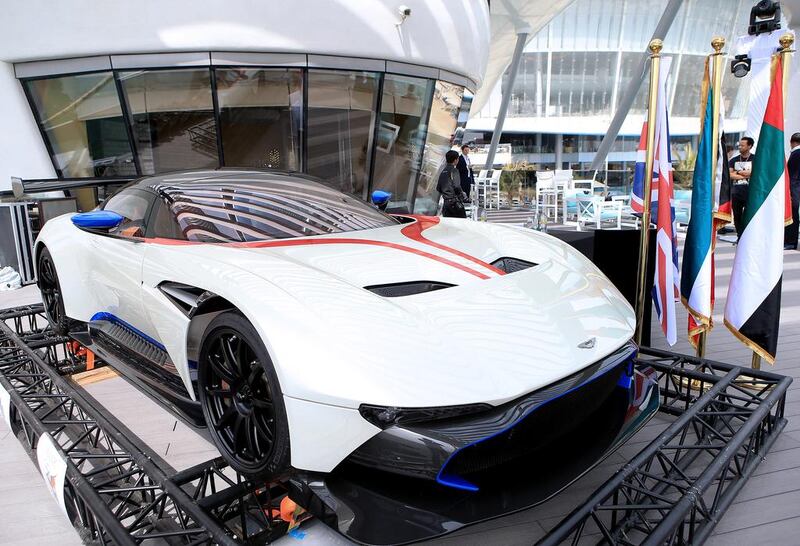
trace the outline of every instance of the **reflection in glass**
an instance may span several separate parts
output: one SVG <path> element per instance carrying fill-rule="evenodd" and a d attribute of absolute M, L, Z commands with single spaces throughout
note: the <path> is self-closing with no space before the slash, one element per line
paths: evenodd
<path fill-rule="evenodd" d="M 215 73 L 219 110 L 220 132 L 226 166 L 269 168 L 300 171 L 302 115 L 302 71 L 298 69 L 217 69 Z"/>
<path fill-rule="evenodd" d="M 547 53 L 524 53 L 522 60 L 522 64 L 513 88 L 508 114 L 513 117 L 517 117 L 544 116 L 544 98 L 546 94 L 546 88 L 548 73 L 548 58 Z M 507 88 L 508 73 L 503 76 L 503 89 Z"/>
<path fill-rule="evenodd" d="M 669 114 L 676 117 L 699 117 L 701 88 L 705 58 L 706 57 L 684 54 L 678 67 L 673 60 L 672 71 L 675 75 L 672 79 L 676 84 L 674 88 L 674 96 Z"/>
<path fill-rule="evenodd" d="M 182 169 L 215 167 L 219 166 L 216 133 L 211 94 L 210 73 L 209 69 L 176 69 L 126 72 L 119 74 L 131 115 L 142 174 L 151 174 Z"/>
<path fill-rule="evenodd" d="M 53 151 L 55 164 L 65 178 L 136 175 L 136 171 L 126 128 L 112 73 L 104 72 L 28 81 L 26 85 L 35 106 L 35 112 Z"/>
<path fill-rule="evenodd" d="M 553 114 L 560 116 L 583 116 L 610 115 L 617 58 L 617 53 L 589 51 L 585 52 L 553 53 L 552 58 L 550 98 L 550 107 L 554 109 Z"/>
<path fill-rule="evenodd" d="M 307 172 L 337 186 L 344 192 L 363 195 L 367 186 L 371 145 L 376 117 L 379 77 L 377 73 L 324 70 L 308 70 L 307 139 Z"/>
<path fill-rule="evenodd" d="M 384 80 L 379 129 L 375 150 L 375 164 L 372 189 L 380 189 L 392 193 L 390 208 L 409 211 L 415 185 L 420 169 L 426 134 L 426 127 L 429 101 L 433 86 L 433 81 L 417 78 L 387 74 Z"/>
<path fill-rule="evenodd" d="M 424 151 L 422 171 L 417 188 L 413 211 L 416 214 L 436 214 L 438 205 L 438 193 L 436 189 L 438 174 L 444 166 L 444 155 L 450 149 L 454 132 L 456 127 L 464 91 L 463 87 L 442 81 L 437 81 L 435 87 L 429 120 L 428 133 Z"/>

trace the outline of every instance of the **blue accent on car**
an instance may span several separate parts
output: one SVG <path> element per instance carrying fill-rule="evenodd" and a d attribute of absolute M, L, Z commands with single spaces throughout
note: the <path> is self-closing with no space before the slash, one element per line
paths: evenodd
<path fill-rule="evenodd" d="M 153 338 L 117 316 L 107 312 L 98 312 L 91 317 L 90 321 L 108 321 L 119 325 L 130 330 L 148 342 L 154 345 L 165 352 L 167 348 L 162 344 Z"/>
<path fill-rule="evenodd" d="M 194 360 L 188 360 L 188 366 L 190 370 L 197 370 L 198 366 L 198 362 Z"/>
<path fill-rule="evenodd" d="M 375 205 L 379 205 L 389 201 L 392 196 L 392 193 L 382 190 L 376 190 L 372 192 L 371 197 L 372 201 Z"/>
<path fill-rule="evenodd" d="M 79 228 L 98 229 L 110 229 L 119 225 L 125 218 L 119 214 L 111 211 L 101 210 L 96 210 L 92 211 L 76 214 L 71 217 L 72 223 Z"/>
<path fill-rule="evenodd" d="M 464 479 L 460 477 L 455 475 L 451 476 L 441 476 L 441 472 L 437 478 L 437 482 L 444 485 L 458 489 L 474 492 L 478 491 L 479 487 Z"/>
<path fill-rule="evenodd" d="M 631 388 L 633 377 L 635 371 L 634 366 L 632 358 L 622 373 L 617 383 L 618 386 L 628 390 Z"/>
<path fill-rule="evenodd" d="M 440 484 L 445 486 L 474 492 L 480 490 L 477 486 L 456 475 L 447 475 L 443 473 L 454 456 L 463 450 L 500 435 L 504 434 L 516 426 L 533 413 L 548 404 L 578 389 L 582 388 L 613 370 L 619 367 L 614 365 L 607 370 L 572 388 L 540 404 L 511 424 L 493 434 L 470 443 L 458 449 L 449 455 L 447 459 L 437 474 L 436 481 Z M 628 361 L 618 381 L 618 386 L 622 387 L 629 390 L 632 384 L 632 378 L 627 372 L 634 369 L 634 358 L 638 352 L 634 352 L 628 357 Z M 627 385 L 623 385 L 623 378 L 627 379 Z"/>

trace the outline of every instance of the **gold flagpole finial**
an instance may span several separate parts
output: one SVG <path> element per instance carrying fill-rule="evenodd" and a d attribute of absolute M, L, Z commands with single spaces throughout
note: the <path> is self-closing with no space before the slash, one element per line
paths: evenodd
<path fill-rule="evenodd" d="M 726 41 L 724 37 L 719 36 L 715 36 L 711 41 L 711 45 L 717 55 L 721 54 L 721 52 L 725 45 Z"/>
<path fill-rule="evenodd" d="M 663 41 L 659 39 L 654 39 L 649 42 L 648 48 L 653 56 L 659 56 L 661 51 L 663 48 Z"/>
<path fill-rule="evenodd" d="M 794 36 L 790 33 L 786 33 L 780 37 L 779 42 L 783 50 L 782 52 L 789 52 L 794 42 Z"/>

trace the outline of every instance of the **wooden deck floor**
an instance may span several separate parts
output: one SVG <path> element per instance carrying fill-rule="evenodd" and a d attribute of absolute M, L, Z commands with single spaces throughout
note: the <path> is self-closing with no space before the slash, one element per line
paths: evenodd
<path fill-rule="evenodd" d="M 758 544 L 762 546 L 800 544 L 800 417 L 800 383 L 799 379 L 789 390 L 786 409 L 789 423 L 769 455 L 746 485 L 719 524 L 714 535 L 707 544 L 718 546 Z M 19 444 L 0 422 L 0 544 L 80 544 L 79 539 L 51 499 L 37 471 Z M 427 544 L 491 546 L 529 545 L 542 536 L 577 504 L 610 476 L 624 461 L 645 446 L 669 421 L 658 416 L 609 459 L 553 500 L 539 507 L 469 528 Z M 179 423 L 120 378 L 113 378 L 86 386 L 92 395 L 105 404 L 128 426 L 179 469 L 214 456 L 213 448 L 203 436 Z M 782 314 L 778 359 L 774 370 L 800 379 L 800 252 L 786 251 Z M 709 336 L 708 357 L 749 367 L 751 353 L 722 326 L 722 313 L 734 251 L 733 245 L 720 241 L 717 255 L 718 287 L 717 326 Z M 0 293 L 0 309 L 37 301 L 39 295 L 32 286 L 14 292 Z M 653 330 L 653 346 L 667 348 L 660 330 Z M 688 343 L 680 341 L 672 350 L 691 353 Z M 685 325 L 685 313 L 679 305 L 679 325 Z"/>

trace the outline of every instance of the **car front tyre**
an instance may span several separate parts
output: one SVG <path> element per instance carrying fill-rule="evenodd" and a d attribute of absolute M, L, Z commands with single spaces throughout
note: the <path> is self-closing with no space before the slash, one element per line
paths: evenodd
<path fill-rule="evenodd" d="M 199 397 L 206 422 L 215 445 L 234 470 L 251 477 L 276 478 L 285 474 L 290 464 L 289 434 L 283 397 L 271 359 L 260 337 L 251 324 L 240 313 L 229 311 L 216 316 L 208 326 L 202 343 L 198 371 Z"/>
<path fill-rule="evenodd" d="M 37 268 L 38 278 L 37 283 L 40 290 L 42 301 L 44 305 L 45 314 L 54 332 L 59 335 L 65 335 L 69 332 L 70 326 L 70 321 L 66 314 L 63 299 L 63 295 L 53 259 L 51 254 L 45 246 L 40 253 L 37 264 Z"/>

